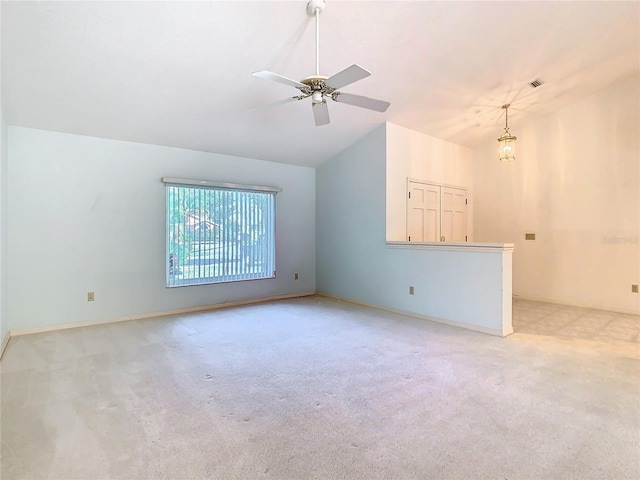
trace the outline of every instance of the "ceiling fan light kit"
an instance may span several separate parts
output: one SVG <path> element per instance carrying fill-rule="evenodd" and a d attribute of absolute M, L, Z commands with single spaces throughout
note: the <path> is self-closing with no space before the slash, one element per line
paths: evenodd
<path fill-rule="evenodd" d="M 302 93 L 279 102 L 277 104 L 286 103 L 311 97 L 314 120 L 316 126 L 326 125 L 330 122 L 327 104 L 327 99 L 346 104 L 380 112 L 386 111 L 390 104 L 387 102 L 363 96 L 345 93 L 338 90 L 357 81 L 370 76 L 370 72 L 356 64 L 350 66 L 330 77 L 320 75 L 319 70 L 319 18 L 326 6 L 325 0 L 311 0 L 307 5 L 307 12 L 315 17 L 316 22 L 316 68 L 315 75 L 306 77 L 299 82 L 265 70 L 254 72 L 253 75 L 259 78 L 273 81 L 295 87 Z"/>
<path fill-rule="evenodd" d="M 509 131 L 508 122 L 508 109 L 510 106 L 510 104 L 504 104 L 501 108 L 505 110 L 505 131 L 502 136 L 497 139 L 499 143 L 499 160 L 504 162 L 509 161 L 515 161 L 515 144 L 517 137 L 512 135 Z"/>

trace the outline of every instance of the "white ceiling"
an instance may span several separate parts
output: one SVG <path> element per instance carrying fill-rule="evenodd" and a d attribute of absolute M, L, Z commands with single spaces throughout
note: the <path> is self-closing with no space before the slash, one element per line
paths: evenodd
<path fill-rule="evenodd" d="M 321 18 L 320 73 L 329 76 L 356 62 L 374 74 L 342 90 L 385 100 L 392 104 L 384 114 L 330 102 L 331 125 L 315 128 L 309 99 L 273 108 L 250 109 L 297 94 L 294 88 L 252 77 L 251 72 L 266 69 L 297 80 L 314 73 L 315 28 L 313 18 L 306 14 L 306 1 L 126 2 L 1 2 L 2 101 L 8 124 L 86 135 L 215 152 L 308 166 L 318 166 L 386 120 L 470 147 L 501 134 L 504 124 L 502 103 L 513 101 L 509 115 L 511 131 L 517 135 L 517 124 L 528 116 L 551 112 L 640 70 L 640 2 L 580 2 L 513 1 L 509 2 L 355 1 L 329 0 Z M 527 84 L 539 76 L 546 83 L 535 90 Z"/>

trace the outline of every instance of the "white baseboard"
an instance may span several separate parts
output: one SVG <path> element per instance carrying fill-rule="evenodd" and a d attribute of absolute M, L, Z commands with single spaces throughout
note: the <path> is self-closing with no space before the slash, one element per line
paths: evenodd
<path fill-rule="evenodd" d="M 532 297 L 531 296 L 516 294 L 516 300 L 523 300 L 567 306 L 582 308 L 626 314 L 636 315 L 640 315 L 640 310 L 636 311 L 622 308 L 590 304 L 579 302 L 566 301 L 561 299 Z"/>
<path fill-rule="evenodd" d="M 413 312 L 389 308 L 378 305 L 370 304 L 349 298 L 341 297 L 318 291 L 312 291 L 266 297 L 202 306 L 136 315 L 113 319 L 71 323 L 27 329 L 9 331 L 3 341 L 0 351 L 0 360 L 12 337 L 69 329 L 129 321 L 135 320 L 206 311 L 278 300 L 318 295 L 367 307 L 435 322 L 491 335 L 503 337 L 513 333 L 513 330 L 505 332 L 499 330 L 433 317 L 417 314 Z"/>
<path fill-rule="evenodd" d="M 286 294 L 260 298 L 236 301 L 210 305 L 186 308 L 174 310 L 135 315 L 114 319 L 81 322 L 62 324 L 44 327 L 39 327 L 28 329 L 9 331 L 3 345 L 3 349 L 10 337 L 39 333 L 83 327 L 122 322 L 127 321 L 152 318 L 219 309 L 265 302 L 314 295 L 316 292 L 299 292 L 301 293 Z"/>
<path fill-rule="evenodd" d="M 505 337 L 513 333 L 513 328 L 504 332 L 497 329 L 493 329 L 455 321 L 422 315 L 412 312 L 375 305 L 348 298 L 335 296 L 321 291 L 316 291 L 316 294 L 321 296 L 359 305 L 389 312 L 408 316 L 420 319 L 448 325 L 451 326 L 461 328 L 495 336 Z"/>
<path fill-rule="evenodd" d="M 2 344 L 0 348 L 0 360 L 1 360 L 7 346 L 11 337 L 10 332 L 7 332 L 4 339 L 3 338 Z"/>

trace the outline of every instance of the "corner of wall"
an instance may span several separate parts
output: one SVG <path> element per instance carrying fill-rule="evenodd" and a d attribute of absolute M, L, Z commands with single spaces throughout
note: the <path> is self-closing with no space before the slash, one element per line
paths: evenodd
<path fill-rule="evenodd" d="M 640 234 L 639 145 L 640 117 L 638 107 L 640 95 L 640 76 L 636 75 L 624 78 L 593 94 L 545 115 L 528 117 L 512 126 L 518 137 L 517 157 L 515 162 L 498 162 L 495 140 L 488 140 L 473 150 L 474 178 L 474 233 L 476 242 L 506 242 L 515 244 L 513 259 L 513 288 L 520 298 L 626 313 L 640 313 L 638 294 L 632 293 L 631 285 L 640 281 L 640 250 L 638 246 Z M 535 241 L 526 240 L 526 233 L 536 233 Z"/>
<path fill-rule="evenodd" d="M 8 326 L 7 303 L 8 299 L 7 290 L 7 215 L 7 195 L 8 173 L 8 128 L 4 114 L 1 76 L 0 70 L 0 339 L 8 338 Z"/>
<path fill-rule="evenodd" d="M 2 342 L 0 346 L 0 361 L 1 361 L 5 351 L 7 347 L 10 340 L 10 332 L 7 332 L 2 339 Z"/>

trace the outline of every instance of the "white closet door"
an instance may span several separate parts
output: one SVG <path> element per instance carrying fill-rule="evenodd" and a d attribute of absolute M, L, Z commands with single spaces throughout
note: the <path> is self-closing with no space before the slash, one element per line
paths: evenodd
<path fill-rule="evenodd" d="M 466 242 L 466 190 L 442 186 L 441 189 L 441 241 L 452 242 Z"/>
<path fill-rule="evenodd" d="M 408 181 L 408 188 L 407 241 L 428 242 L 435 242 L 439 241 L 440 235 L 440 186 Z"/>

